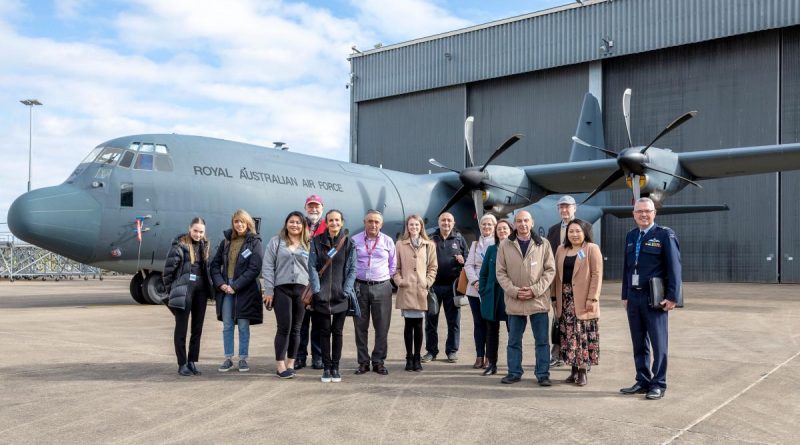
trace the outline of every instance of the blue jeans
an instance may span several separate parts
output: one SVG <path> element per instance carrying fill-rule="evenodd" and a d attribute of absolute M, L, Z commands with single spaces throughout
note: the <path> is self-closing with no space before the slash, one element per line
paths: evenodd
<path fill-rule="evenodd" d="M 535 373 L 538 381 L 549 377 L 549 370 L 550 354 L 548 337 L 549 329 L 548 313 L 544 312 L 530 315 L 531 327 L 535 342 Z M 528 317 L 515 315 L 508 315 L 507 323 L 509 328 L 507 352 L 507 358 L 509 374 L 514 376 L 521 377 L 523 373 L 522 364 L 523 355 L 522 352 L 522 338 L 527 325 Z"/>
<path fill-rule="evenodd" d="M 226 295 L 223 298 L 222 307 L 223 329 L 223 340 L 224 354 L 226 358 L 232 358 L 234 346 L 234 321 L 233 317 L 234 307 L 234 295 Z M 239 338 L 239 359 L 247 359 L 248 355 L 250 338 L 250 323 L 249 319 L 239 319 L 235 321 L 238 326 Z"/>

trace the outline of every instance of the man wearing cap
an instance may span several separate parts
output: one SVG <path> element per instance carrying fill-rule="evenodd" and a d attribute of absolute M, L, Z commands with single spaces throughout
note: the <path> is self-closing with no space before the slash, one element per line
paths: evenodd
<path fill-rule="evenodd" d="M 550 227 L 548 231 L 547 238 L 551 246 L 554 253 L 558 250 L 558 246 L 563 244 L 566 236 L 566 230 L 567 224 L 575 218 L 576 206 L 576 202 L 574 198 L 569 195 L 563 195 L 557 202 L 557 206 L 561 220 L 561 222 Z M 558 367 L 563 365 L 563 361 L 560 358 L 560 335 L 558 325 L 558 321 L 554 316 L 551 332 L 552 349 L 551 354 L 551 367 Z M 551 301 L 555 307 L 554 303 L 556 298 L 554 293 L 551 292 Z"/>
<path fill-rule="evenodd" d="M 359 366 L 355 373 L 359 375 L 369 372 L 371 361 L 373 372 L 387 376 L 388 372 L 384 365 L 387 354 L 388 336 L 392 311 L 392 286 L 389 280 L 394 275 L 396 268 L 395 245 L 392 239 L 381 232 L 383 221 L 381 213 L 376 210 L 369 210 L 364 219 L 365 230 L 353 236 L 352 240 L 356 247 L 356 281 L 355 288 L 362 317 L 353 317 Z M 374 347 L 370 357 L 368 345 L 370 317 L 375 331 Z"/>
<path fill-rule="evenodd" d="M 306 361 L 308 354 L 307 348 L 310 340 L 311 345 L 312 361 L 312 365 L 313 369 L 323 369 L 321 344 L 319 338 L 319 330 L 312 322 L 312 311 L 306 310 L 301 326 L 300 335 L 300 342 L 298 346 L 298 351 L 296 355 L 295 369 L 301 369 L 306 366 Z M 312 238 L 326 231 L 326 225 L 323 216 L 323 203 L 322 199 L 319 195 L 313 194 L 306 198 L 305 204 L 304 208 L 309 232 L 309 238 Z"/>

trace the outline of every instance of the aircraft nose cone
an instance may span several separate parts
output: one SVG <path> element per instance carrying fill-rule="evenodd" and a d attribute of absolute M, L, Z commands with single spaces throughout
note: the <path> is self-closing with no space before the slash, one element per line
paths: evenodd
<path fill-rule="evenodd" d="M 95 246 L 97 242 L 101 217 L 100 205 L 94 198 L 84 191 L 68 185 L 63 185 L 34 190 L 18 197 L 11 205 L 7 218 L 9 228 L 15 236 L 30 243 L 79 262 L 87 263 L 93 259 Z"/>

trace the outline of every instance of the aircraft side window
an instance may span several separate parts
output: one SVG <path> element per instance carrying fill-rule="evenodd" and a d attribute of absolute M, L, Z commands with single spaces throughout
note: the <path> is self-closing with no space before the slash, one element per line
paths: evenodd
<path fill-rule="evenodd" d="M 155 144 L 155 152 L 158 154 L 168 154 L 167 146 L 164 144 Z"/>
<path fill-rule="evenodd" d="M 136 160 L 134 165 L 134 169 L 145 170 L 153 170 L 153 155 L 151 154 L 139 153 Z"/>
<path fill-rule="evenodd" d="M 133 183 L 120 183 L 120 207 L 133 207 Z"/>
<path fill-rule="evenodd" d="M 157 171 L 173 171 L 173 164 L 171 159 L 169 156 L 161 155 L 155 155 L 155 167 Z"/>
<path fill-rule="evenodd" d="M 133 161 L 135 155 L 134 152 L 129 151 L 125 151 L 119 163 L 119 167 L 130 168 L 131 165 Z"/>
<path fill-rule="evenodd" d="M 140 146 L 139 151 L 143 153 L 151 153 L 155 152 L 155 148 L 154 144 L 150 143 L 142 143 Z"/>

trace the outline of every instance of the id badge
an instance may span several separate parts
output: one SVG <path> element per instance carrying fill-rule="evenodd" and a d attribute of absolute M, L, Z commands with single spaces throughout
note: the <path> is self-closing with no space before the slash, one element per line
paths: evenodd
<path fill-rule="evenodd" d="M 336 255 L 337 251 L 336 248 L 332 248 L 327 252 L 327 256 L 330 258 L 332 258 Z"/>
<path fill-rule="evenodd" d="M 631 279 L 631 286 L 635 287 L 639 287 L 639 277 L 638 273 L 633 273 Z"/>
<path fill-rule="evenodd" d="M 189 279 L 192 283 L 193 282 L 197 281 L 197 275 L 194 274 L 190 274 Z"/>
<path fill-rule="evenodd" d="M 249 257 L 252 253 L 249 248 L 247 249 L 245 249 L 241 254 L 245 259 Z"/>
<path fill-rule="evenodd" d="M 580 259 L 585 259 L 586 256 L 583 250 L 584 249 L 582 249 L 577 252 L 577 257 Z"/>

